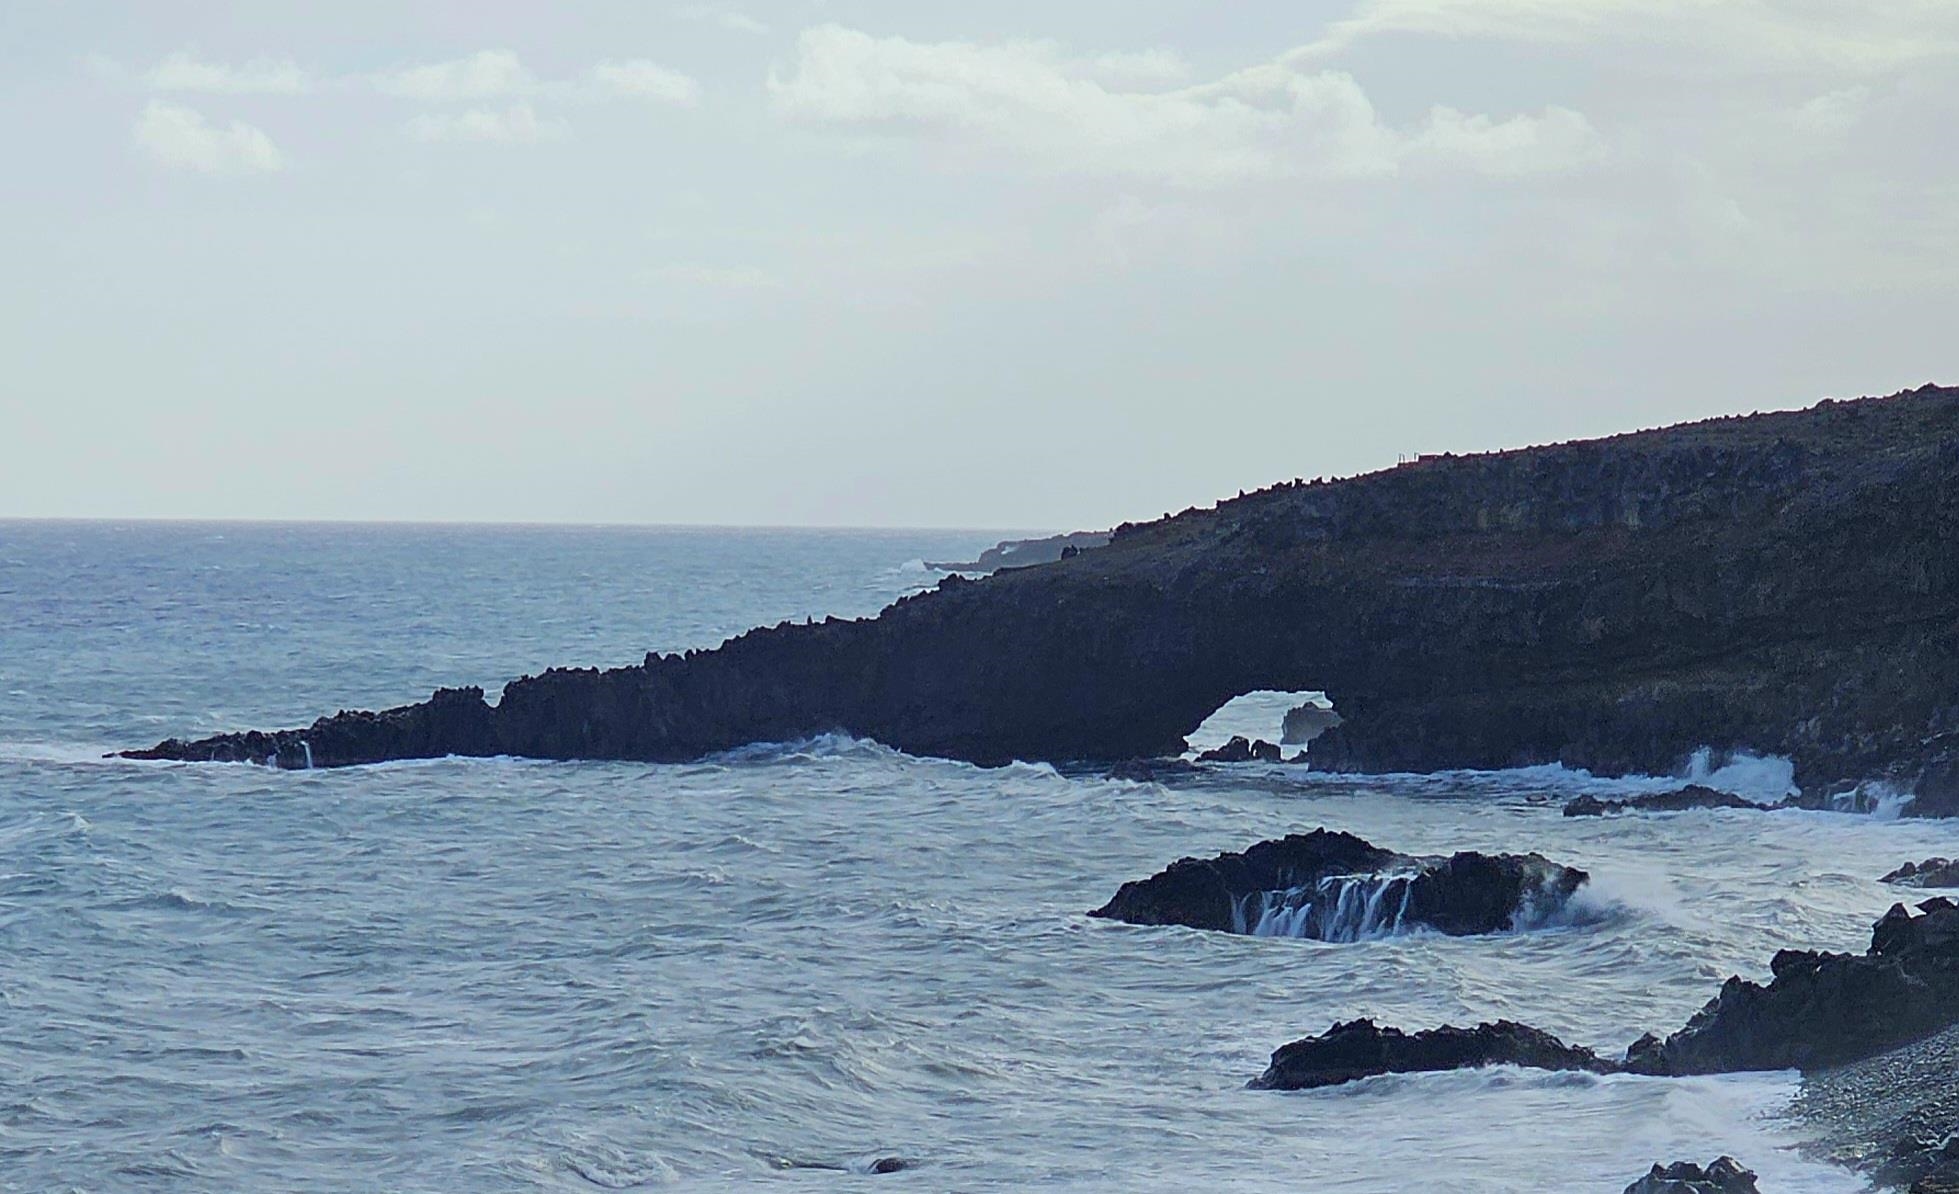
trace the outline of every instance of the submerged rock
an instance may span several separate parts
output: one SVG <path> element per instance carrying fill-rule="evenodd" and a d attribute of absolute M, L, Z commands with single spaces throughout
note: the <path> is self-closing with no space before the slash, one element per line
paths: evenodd
<path fill-rule="evenodd" d="M 1920 863 L 1907 862 L 1900 867 L 1882 877 L 1881 882 L 1899 885 L 1926 888 L 1948 888 L 1959 887 L 1959 862 L 1935 856 Z"/>
<path fill-rule="evenodd" d="M 1124 884 L 1109 902 L 1088 915 L 1140 925 L 1176 925 L 1234 933 L 1343 941 L 1421 928 L 1459 936 L 1498 932 L 1532 923 L 1559 911 L 1589 876 L 1583 871 L 1555 864 L 1539 855 L 1486 855 L 1467 851 L 1442 860 L 1418 858 L 1383 849 L 1351 834 L 1318 829 L 1207 859 L 1182 858 L 1151 878 Z"/>
<path fill-rule="evenodd" d="M 1745 1169 L 1731 1157 L 1723 1156 L 1705 1166 L 1682 1161 L 1665 1167 L 1655 1164 L 1647 1175 L 1626 1188 L 1623 1194 L 1758 1194 L 1755 1173 Z"/>
<path fill-rule="evenodd" d="M 1603 800 L 1587 795 L 1578 796 L 1564 806 L 1563 815 L 1567 817 L 1612 815 L 1632 811 L 1670 812 L 1697 809 L 1735 809 L 1766 810 L 1772 807 L 1754 802 L 1732 793 L 1698 785 L 1689 785 L 1672 792 L 1638 796 L 1621 800 Z"/>
<path fill-rule="evenodd" d="M 1449 1026 L 1408 1034 L 1397 1028 L 1379 1028 L 1370 1018 L 1335 1024 L 1328 1032 L 1289 1043 L 1273 1053 L 1268 1068 L 1249 1084 L 1252 1089 L 1297 1090 L 1337 1085 L 1376 1075 L 1513 1065 L 1550 1070 L 1579 1070 L 1597 1073 L 1611 1073 L 1617 1066 L 1586 1049 L 1570 1046 L 1542 1030 L 1505 1020 L 1465 1028 Z"/>
<path fill-rule="evenodd" d="M 1638 1073 L 1678 1075 L 1828 1066 L 1870 1057 L 1959 1021 L 1959 906 L 1941 897 L 1921 903 L 1919 916 L 1896 904 L 1874 927 L 1870 949 L 1863 955 L 1783 950 L 1771 961 L 1772 981 L 1766 986 L 1734 977 L 1681 1029 L 1663 1041 L 1647 1036 L 1628 1050 L 1627 1067 Z"/>
<path fill-rule="evenodd" d="M 1202 769 L 1189 760 L 1179 757 L 1164 757 L 1128 760 L 1118 763 L 1106 770 L 1108 778 L 1138 782 L 1162 782 L 1170 780 L 1182 780 L 1201 773 Z"/>
<path fill-rule="evenodd" d="M 1249 740 L 1243 736 L 1233 736 L 1222 746 L 1201 753 L 1198 757 L 1198 762 L 1215 763 L 1238 763 L 1252 761 L 1275 762 L 1281 761 L 1281 751 L 1278 746 L 1263 739 Z"/>

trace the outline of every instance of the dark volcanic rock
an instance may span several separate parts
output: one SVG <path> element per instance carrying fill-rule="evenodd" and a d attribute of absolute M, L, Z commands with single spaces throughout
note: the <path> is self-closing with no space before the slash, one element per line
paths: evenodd
<path fill-rule="evenodd" d="M 1876 779 L 1916 793 L 1915 813 L 1959 812 L 1959 534 L 1959 390 L 1927 388 L 1909 394 L 1528 450 L 1432 460 L 1339 482 L 1283 485 L 1155 522 L 1118 528 L 1108 546 L 901 600 L 875 619 L 756 629 L 713 650 L 658 656 L 613 671 L 556 670 L 510 683 L 497 703 L 330 718 L 302 730 L 160 743 L 151 757 L 302 764 L 306 745 L 319 766 L 452 753 L 682 761 L 743 745 L 841 729 L 909 752 L 978 761 L 1104 762 L 1182 753 L 1185 737 L 1226 700 L 1252 690 L 1325 691 L 1344 719 L 1312 742 L 1314 766 L 1330 770 L 1414 771 L 1559 762 L 1603 773 L 1663 773 L 1700 746 L 1788 755 L 1805 791 Z"/>
<path fill-rule="evenodd" d="M 961 563 L 926 561 L 927 568 L 955 572 L 986 572 L 1051 563 L 1078 555 L 1082 552 L 1106 546 L 1112 537 L 1110 531 L 1094 532 L 1072 532 L 1039 538 L 1003 541 L 984 551 L 974 560 Z"/>
<path fill-rule="evenodd" d="M 1506 1065 L 1552 1070 L 1582 1070 L 1597 1073 L 1613 1072 L 1615 1065 L 1584 1049 L 1569 1046 L 1543 1031 L 1508 1021 L 1480 1024 L 1473 1028 L 1446 1026 L 1409 1035 L 1398 1029 L 1377 1027 L 1370 1019 L 1335 1024 L 1327 1033 L 1289 1043 L 1273 1053 L 1268 1069 L 1248 1084 L 1254 1089 L 1297 1090 L 1336 1085 L 1380 1074 L 1436 1071 Z"/>
<path fill-rule="evenodd" d="M 266 733 L 255 731 L 186 743 L 173 738 L 147 750 L 122 752 L 126 758 L 259 763 L 289 770 L 449 755 L 489 756 L 501 753 L 494 711 L 484 700 L 482 688 L 438 689 L 427 702 L 377 712 L 345 711 L 316 721 L 309 729 Z"/>
<path fill-rule="evenodd" d="M 1201 773 L 1202 769 L 1189 760 L 1179 757 L 1126 760 L 1109 767 L 1106 773 L 1110 778 L 1141 782 L 1157 782 L 1185 779 Z"/>
<path fill-rule="evenodd" d="M 1601 800 L 1584 794 L 1568 802 L 1563 809 L 1563 815 L 1569 817 L 1610 815 L 1630 811 L 1674 812 L 1694 809 L 1729 808 L 1765 810 L 1770 807 L 1753 802 L 1734 794 L 1698 785 L 1689 785 L 1673 792 L 1639 796 L 1621 800 Z"/>
<path fill-rule="evenodd" d="M 1184 858 L 1149 879 L 1125 883 L 1108 903 L 1089 915 L 1141 925 L 1173 925 L 1240 933 L 1257 932 L 1268 914 L 1267 934 L 1346 941 L 1403 928 L 1425 927 L 1455 936 L 1499 932 L 1559 909 L 1588 878 L 1585 872 L 1558 865 L 1536 854 L 1491 856 L 1467 851 L 1442 860 L 1415 858 L 1379 848 L 1353 835 L 1320 829 L 1258 844 L 1241 853 L 1226 853 L 1207 860 Z"/>
<path fill-rule="evenodd" d="M 1262 739 L 1249 740 L 1242 736 L 1233 736 L 1223 746 L 1201 753 L 1198 757 L 1198 762 L 1219 763 L 1238 763 L 1252 761 L 1275 762 L 1281 761 L 1281 752 L 1278 746 Z"/>
<path fill-rule="evenodd" d="M 1783 950 L 1771 962 L 1773 981 L 1765 986 L 1735 977 L 1679 1031 L 1664 1041 L 1648 1036 L 1628 1050 L 1627 1065 L 1636 1073 L 1679 1075 L 1791 1068 L 1811 1069 L 1869 1057 L 1959 1021 L 1959 906 L 1941 897 L 1923 903 L 1924 915 L 1914 916 L 1897 904 L 1874 927 L 1870 950 L 1862 955 Z"/>
<path fill-rule="evenodd" d="M 1883 877 L 1881 881 L 1893 884 L 1926 888 L 1948 888 L 1959 887 L 1959 861 L 1942 858 L 1930 858 L 1921 863 L 1908 862 Z"/>
<path fill-rule="evenodd" d="M 1745 1169 L 1731 1157 L 1723 1156 L 1703 1167 L 1689 1162 L 1678 1162 L 1665 1167 L 1655 1164 L 1647 1175 L 1626 1188 L 1624 1194 L 1758 1194 L 1755 1174 Z"/>

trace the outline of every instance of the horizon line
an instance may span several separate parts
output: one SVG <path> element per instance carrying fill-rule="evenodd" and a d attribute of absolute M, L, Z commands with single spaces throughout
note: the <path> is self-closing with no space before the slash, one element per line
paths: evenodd
<path fill-rule="evenodd" d="M 1034 535 L 1065 534 L 1071 531 L 1034 528 L 960 526 L 675 522 L 589 521 L 540 519 L 351 518 L 325 517 L 215 517 L 56 515 L 41 516 L 0 514 L 0 526 L 34 524 L 104 525 L 137 524 L 154 526 L 347 527 L 634 530 L 714 531 L 788 531 L 882 533 L 952 533 Z"/>

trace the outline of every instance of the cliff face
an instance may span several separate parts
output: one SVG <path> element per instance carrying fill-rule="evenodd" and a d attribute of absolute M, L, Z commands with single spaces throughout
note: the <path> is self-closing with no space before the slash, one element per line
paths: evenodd
<path fill-rule="evenodd" d="M 1605 772 L 1670 770 L 1699 745 L 1790 754 L 1808 794 L 1878 777 L 1919 788 L 1921 810 L 1959 812 L 1959 389 L 1927 388 L 1901 395 L 1495 455 L 1438 458 L 1342 482 L 1285 485 L 1118 533 L 1106 548 L 901 600 L 875 619 L 755 630 L 712 650 L 606 671 L 554 671 L 510 683 L 494 708 L 471 689 L 382 714 L 343 714 L 302 730 L 161 743 L 147 757 L 273 761 L 282 766 L 330 765 L 446 753 L 679 760 L 742 744 L 842 729 L 912 752 L 973 760 L 1105 760 L 1169 753 L 1221 702 L 1252 689 L 1326 690 L 1344 720 L 1312 744 L 1315 766 L 1380 771 L 1563 762 Z"/>

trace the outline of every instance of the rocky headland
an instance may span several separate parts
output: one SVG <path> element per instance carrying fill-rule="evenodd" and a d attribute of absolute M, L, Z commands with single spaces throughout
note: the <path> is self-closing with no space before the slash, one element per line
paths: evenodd
<path fill-rule="evenodd" d="M 1668 773 L 1699 746 L 1784 754 L 1812 799 L 1878 779 L 1917 793 L 1921 814 L 1959 810 L 1959 595 L 1959 390 L 1929 387 L 1898 395 L 1512 452 L 1435 458 L 1343 481 L 1285 483 L 1201 510 L 1117 528 L 1107 546 L 974 581 L 953 577 L 870 618 L 756 629 L 711 650 L 652 656 L 628 668 L 555 670 L 511 682 L 494 705 L 475 689 L 446 689 L 420 705 L 322 718 L 306 728 L 162 742 L 136 757 L 328 766 L 450 754 L 681 761 L 746 744 L 842 729 L 914 753 L 986 763 L 1027 760 L 1104 762 L 1181 753 L 1186 735 L 1226 700 L 1252 690 L 1326 691 L 1342 718 L 1311 746 L 1316 768 L 1411 772 L 1557 762 L 1605 773 Z"/>
<path fill-rule="evenodd" d="M 1586 872 L 1556 864 L 1538 855 L 1457 853 L 1447 858 L 1417 858 L 1381 848 L 1351 834 L 1316 829 L 1207 859 L 1183 858 L 1151 878 L 1125 883 L 1110 901 L 1088 915 L 1138 925 L 1169 925 L 1253 935 L 1344 941 L 1421 929 L 1457 936 L 1487 934 L 1526 926 L 1557 913 L 1588 879 Z"/>

